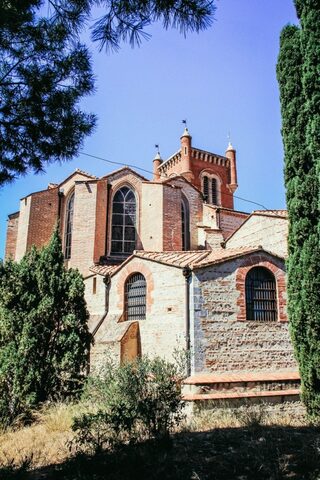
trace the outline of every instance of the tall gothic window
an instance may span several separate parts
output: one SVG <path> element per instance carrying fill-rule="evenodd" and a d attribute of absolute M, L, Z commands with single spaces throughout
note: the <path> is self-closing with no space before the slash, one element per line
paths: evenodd
<path fill-rule="evenodd" d="M 215 205 L 219 205 L 220 203 L 219 181 L 218 179 L 213 176 L 209 174 L 206 174 L 206 175 L 202 177 L 202 190 L 205 202 L 211 204 Z"/>
<path fill-rule="evenodd" d="M 72 193 L 69 198 L 67 202 L 66 211 L 65 235 L 65 249 L 64 253 L 65 259 L 70 259 L 71 257 L 72 235 L 73 221 L 74 207 L 74 193 Z"/>
<path fill-rule="evenodd" d="M 217 182 L 216 178 L 211 178 L 211 203 L 215 205 L 219 204 L 218 203 L 218 195 L 217 186 Z"/>
<path fill-rule="evenodd" d="M 209 202 L 209 180 L 207 176 L 204 176 L 203 179 L 203 193 L 206 202 Z"/>
<path fill-rule="evenodd" d="M 262 267 L 254 267 L 247 274 L 245 283 L 246 293 L 246 316 L 247 320 L 264 321 L 277 321 L 277 303 L 276 284 L 274 276 L 272 272 Z"/>
<path fill-rule="evenodd" d="M 182 250 L 186 251 L 190 249 L 190 224 L 189 207 L 187 199 L 183 196 L 182 198 L 181 205 L 181 215 L 182 237 Z"/>
<path fill-rule="evenodd" d="M 124 310 L 125 316 L 125 320 L 144 320 L 146 317 L 146 281 L 144 276 L 140 273 L 135 273 L 128 278 L 125 284 L 125 306 Z"/>
<path fill-rule="evenodd" d="M 136 242 L 136 200 L 134 192 L 129 187 L 123 187 L 117 191 L 113 199 L 112 212 L 112 226 L 111 249 L 111 254 L 129 254 L 134 251 Z"/>

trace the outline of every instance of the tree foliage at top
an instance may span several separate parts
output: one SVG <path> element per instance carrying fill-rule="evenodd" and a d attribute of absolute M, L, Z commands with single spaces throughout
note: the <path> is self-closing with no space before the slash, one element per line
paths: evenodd
<path fill-rule="evenodd" d="M 56 229 L 49 244 L 41 250 L 31 249 L 18 264 L 10 259 L 4 264 L 0 264 L 0 423 L 5 424 L 11 423 L 18 415 L 26 413 L 30 409 L 49 399 L 63 399 L 79 391 L 88 363 L 88 356 L 91 338 L 87 325 L 88 314 L 84 298 L 84 285 L 81 274 L 76 270 L 65 270 L 60 238 Z"/>
<path fill-rule="evenodd" d="M 320 272 L 319 268 L 320 250 L 320 47 L 320 4 L 319 0 L 296 0 L 295 4 L 301 26 L 288 26 L 283 29 L 280 41 L 280 51 L 277 68 L 277 73 L 280 90 L 282 117 L 282 132 L 285 155 L 285 179 L 289 221 L 289 230 L 288 245 L 289 249 L 288 268 L 288 311 L 292 338 L 301 374 L 303 399 L 310 415 L 319 415 L 320 411 Z"/>
<path fill-rule="evenodd" d="M 149 37 L 144 28 L 153 22 L 160 20 L 165 28 L 175 27 L 185 34 L 189 31 L 199 31 L 211 25 L 214 8 L 211 0 L 118 0 L 114 1 L 106 0 L 22 0 L 18 2 L 8 1 L 1 2 L 0 11 L 0 186 L 29 171 L 41 172 L 49 162 L 68 160 L 78 154 L 85 137 L 92 132 L 96 120 L 94 115 L 83 112 L 78 105 L 83 97 L 92 93 L 94 89 L 94 82 L 88 49 L 79 39 L 79 33 L 90 21 L 91 10 L 97 6 L 102 15 L 92 26 L 92 39 L 99 42 L 100 47 L 117 51 L 122 41 L 129 41 L 132 46 L 140 44 L 143 38 Z"/>
<path fill-rule="evenodd" d="M 29 170 L 39 172 L 44 169 L 44 165 L 50 162 L 70 159 L 77 154 L 85 137 L 92 131 L 95 123 L 95 116 L 80 111 L 79 100 L 93 91 L 93 77 L 87 48 L 79 42 L 74 34 L 76 23 L 66 22 L 58 19 L 39 17 L 37 12 L 43 2 L 33 0 L 22 2 L 3 2 L 0 11 L 0 137 L 0 185 L 14 179 L 16 175 L 22 174 Z"/>

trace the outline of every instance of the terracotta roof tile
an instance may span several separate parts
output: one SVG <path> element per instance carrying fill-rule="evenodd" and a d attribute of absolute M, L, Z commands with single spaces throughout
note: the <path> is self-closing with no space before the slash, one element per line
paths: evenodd
<path fill-rule="evenodd" d="M 143 251 L 134 251 L 133 255 L 119 265 L 93 265 L 90 269 L 91 272 L 104 276 L 108 274 L 113 275 L 134 257 L 143 259 L 167 265 L 183 268 L 187 266 L 191 268 L 196 269 L 220 263 L 248 254 L 260 251 L 268 253 L 275 256 L 278 256 L 260 247 L 238 247 L 240 248 L 221 249 L 209 251 L 210 250 L 188 251 L 165 251 L 161 252 Z"/>
<path fill-rule="evenodd" d="M 137 257 L 146 259 L 165 264 L 183 268 L 188 265 L 191 265 L 196 262 L 208 256 L 210 251 L 199 250 L 201 251 L 171 251 L 157 252 L 139 251 L 135 251 L 134 254 Z"/>
<path fill-rule="evenodd" d="M 94 273 L 104 276 L 108 274 L 112 274 L 118 267 L 119 269 L 119 265 L 93 265 L 89 270 Z"/>
<path fill-rule="evenodd" d="M 239 248 L 234 248 L 214 250 L 210 251 L 208 255 L 204 258 L 197 262 L 193 262 L 193 268 L 197 268 L 219 263 L 251 253 L 263 250 L 262 247 L 237 247 Z"/>
<path fill-rule="evenodd" d="M 78 168 L 77 167 L 74 173 L 79 173 L 92 178 L 93 179 L 98 179 L 98 177 L 87 172 Z"/>
<path fill-rule="evenodd" d="M 271 216 L 287 218 L 288 217 L 288 213 L 287 210 L 281 209 L 277 210 L 255 210 L 251 213 L 254 214 L 263 215 L 267 216 Z"/>

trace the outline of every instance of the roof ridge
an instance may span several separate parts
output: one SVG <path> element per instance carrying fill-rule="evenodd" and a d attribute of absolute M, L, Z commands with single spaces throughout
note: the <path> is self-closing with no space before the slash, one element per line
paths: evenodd
<path fill-rule="evenodd" d="M 100 178 L 87 172 L 81 169 L 77 168 L 76 169 L 74 173 L 80 173 L 90 177 L 94 179 L 97 179 Z"/>

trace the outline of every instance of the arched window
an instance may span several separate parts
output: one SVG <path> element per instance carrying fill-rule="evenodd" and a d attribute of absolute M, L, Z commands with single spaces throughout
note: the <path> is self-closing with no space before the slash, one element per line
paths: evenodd
<path fill-rule="evenodd" d="M 181 205 L 181 215 L 182 237 L 182 250 L 186 251 L 190 249 L 190 222 L 189 207 L 187 199 L 183 196 L 182 198 Z"/>
<path fill-rule="evenodd" d="M 72 193 L 69 198 L 67 202 L 66 211 L 65 234 L 65 244 L 64 255 L 65 259 L 70 259 L 71 257 L 72 235 L 73 221 L 74 207 L 74 193 Z"/>
<path fill-rule="evenodd" d="M 126 280 L 125 286 L 125 320 L 144 320 L 146 317 L 146 281 L 144 276 L 140 273 L 135 273 Z"/>
<path fill-rule="evenodd" d="M 202 190 L 205 202 L 211 204 L 216 205 L 220 205 L 220 183 L 219 179 L 215 176 L 209 173 L 206 173 L 202 178 Z"/>
<path fill-rule="evenodd" d="M 134 192 L 129 187 L 123 187 L 117 191 L 113 198 L 112 213 L 112 226 L 111 249 L 111 254 L 129 254 L 134 251 L 136 242 L 136 200 Z"/>
<path fill-rule="evenodd" d="M 218 203 L 218 195 L 217 186 L 217 182 L 216 178 L 212 178 L 211 181 L 211 203 L 215 205 L 219 204 Z"/>
<path fill-rule="evenodd" d="M 245 283 L 246 295 L 246 316 L 247 320 L 264 321 L 277 321 L 277 303 L 276 284 L 274 276 L 268 269 L 261 267 L 254 267 L 247 274 Z"/>
<path fill-rule="evenodd" d="M 204 176 L 203 179 L 203 193 L 206 202 L 209 202 L 209 180 L 207 176 Z"/>

